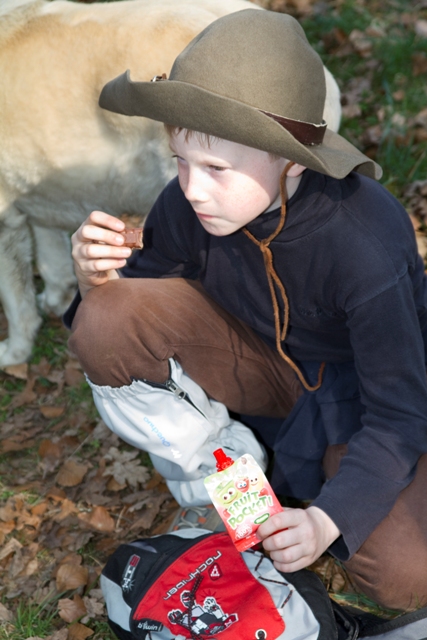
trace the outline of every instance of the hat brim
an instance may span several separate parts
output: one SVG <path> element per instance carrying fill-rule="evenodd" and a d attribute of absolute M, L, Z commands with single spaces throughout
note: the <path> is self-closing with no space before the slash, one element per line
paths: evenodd
<path fill-rule="evenodd" d="M 100 95 L 99 105 L 106 110 L 129 116 L 142 116 L 168 124 L 204 133 L 278 155 L 321 173 L 337 178 L 343 178 L 353 170 L 378 180 L 382 174 L 381 167 L 362 153 L 340 135 L 328 129 L 321 145 L 302 145 L 290 133 L 274 120 L 257 109 L 242 102 L 216 94 L 193 84 L 171 80 L 165 80 L 154 82 L 133 82 L 128 71 L 105 85 Z"/>

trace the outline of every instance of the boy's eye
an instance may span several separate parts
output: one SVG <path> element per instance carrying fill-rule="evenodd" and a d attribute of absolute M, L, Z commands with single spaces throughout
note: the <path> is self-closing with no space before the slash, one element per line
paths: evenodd
<path fill-rule="evenodd" d="M 224 171 L 225 169 L 225 167 L 218 166 L 214 165 L 209 165 L 209 167 L 215 171 Z"/>

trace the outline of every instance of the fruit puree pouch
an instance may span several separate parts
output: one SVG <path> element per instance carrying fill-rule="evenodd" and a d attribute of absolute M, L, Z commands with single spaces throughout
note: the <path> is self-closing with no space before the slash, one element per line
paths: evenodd
<path fill-rule="evenodd" d="M 225 525 L 238 551 L 242 552 L 260 542 L 256 535 L 256 531 L 261 523 L 267 520 L 270 516 L 283 510 L 260 466 L 250 454 L 245 454 L 235 461 L 225 455 L 225 453 L 220 449 L 214 452 L 217 461 L 217 468 L 222 470 L 205 478 L 204 483 L 213 503 Z"/>

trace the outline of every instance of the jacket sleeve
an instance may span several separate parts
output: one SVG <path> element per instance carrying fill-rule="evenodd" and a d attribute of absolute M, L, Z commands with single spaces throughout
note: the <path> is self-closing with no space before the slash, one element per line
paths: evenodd
<path fill-rule="evenodd" d="M 119 273 L 120 277 L 135 278 L 161 278 L 182 277 L 196 280 L 200 267 L 186 248 L 188 244 L 186 235 L 195 217 L 191 207 L 182 194 L 177 179 L 174 179 L 163 191 L 153 206 L 144 225 L 144 248 L 133 252 L 126 265 Z M 66 327 L 70 328 L 81 299 L 79 291 L 62 317 Z"/>
<path fill-rule="evenodd" d="M 414 299 L 412 280 L 407 272 L 396 284 L 348 312 L 347 323 L 355 356 L 355 364 L 360 383 L 361 400 L 363 405 L 362 428 L 350 440 L 347 455 L 343 458 L 337 475 L 325 483 L 320 494 L 313 504 L 326 512 L 340 529 L 342 536 L 330 549 L 340 560 L 346 560 L 354 554 L 378 524 L 391 510 L 399 494 L 413 479 L 419 457 L 427 451 L 427 389 L 423 339 Z"/>

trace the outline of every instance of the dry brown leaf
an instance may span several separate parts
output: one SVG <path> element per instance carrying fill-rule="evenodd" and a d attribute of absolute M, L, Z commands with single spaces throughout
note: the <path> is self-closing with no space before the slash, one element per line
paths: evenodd
<path fill-rule="evenodd" d="M 24 364 L 10 365 L 3 369 L 7 374 L 19 379 L 26 380 L 28 379 L 28 363 L 22 363 Z"/>
<path fill-rule="evenodd" d="M 0 622 L 12 622 L 13 620 L 13 613 L 4 605 L 0 603 Z"/>
<path fill-rule="evenodd" d="M 22 547 L 15 550 L 8 568 L 8 572 L 9 578 L 13 579 L 21 573 L 24 569 L 26 564 L 26 560 L 23 554 Z"/>
<path fill-rule="evenodd" d="M 72 367 L 67 367 L 64 372 L 64 379 L 65 383 L 69 386 L 77 386 L 81 384 L 84 380 L 84 375 L 81 371 L 77 369 Z"/>
<path fill-rule="evenodd" d="M 349 39 L 355 50 L 360 56 L 365 57 L 371 54 L 373 46 L 371 40 L 367 37 L 365 33 L 359 30 L 355 29 L 349 34 Z"/>
<path fill-rule="evenodd" d="M 38 364 L 32 364 L 30 368 L 32 373 L 33 373 L 38 376 L 45 377 L 49 375 L 51 369 L 51 365 L 45 357 L 43 357 Z"/>
<path fill-rule="evenodd" d="M 43 405 L 39 407 L 40 411 L 45 418 L 50 419 L 56 418 L 60 416 L 64 413 L 66 407 L 60 406 L 47 405 Z"/>
<path fill-rule="evenodd" d="M 94 631 L 90 629 L 84 625 L 79 623 L 75 623 L 69 627 L 68 632 L 68 640 L 84 640 L 88 637 L 94 634 Z"/>
<path fill-rule="evenodd" d="M 9 409 L 13 409 L 17 408 L 35 401 L 37 397 L 37 395 L 33 390 L 36 380 L 34 376 L 29 375 L 24 390 L 16 395 L 13 399 L 9 405 Z"/>
<path fill-rule="evenodd" d="M 68 598 L 64 599 L 60 599 L 58 602 L 58 614 L 65 622 L 70 623 L 76 621 L 87 613 L 87 610 L 82 598 L 77 594 L 75 594 L 72 600 Z"/>
<path fill-rule="evenodd" d="M 113 519 L 108 512 L 103 506 L 98 506 L 93 509 L 91 513 L 82 513 L 77 517 L 82 521 L 91 528 L 101 532 L 110 533 L 114 531 L 115 523 Z"/>
<path fill-rule="evenodd" d="M 54 501 L 57 502 L 61 502 L 66 499 L 66 494 L 64 490 L 57 487 L 52 487 L 51 489 L 47 491 L 46 496 L 46 498 L 50 498 Z"/>
<path fill-rule="evenodd" d="M 100 595 L 100 599 L 93 596 L 94 592 L 98 590 L 91 590 L 91 597 L 86 596 L 82 598 L 87 611 L 87 613 L 81 622 L 84 624 L 88 622 L 91 618 L 95 618 L 103 615 L 105 606 L 102 597 L 102 591 Z"/>
<path fill-rule="evenodd" d="M 60 445 L 48 439 L 43 439 L 40 444 L 38 451 L 39 456 L 43 459 L 48 457 L 53 458 L 59 459 L 62 453 Z"/>
<path fill-rule="evenodd" d="M 38 571 L 39 567 L 39 562 L 37 558 L 32 558 L 34 559 L 30 560 L 25 568 L 24 575 L 29 576 L 33 575 Z"/>
<path fill-rule="evenodd" d="M 414 26 L 416 34 L 421 37 L 426 38 L 427 38 L 427 20 L 421 19 L 416 20 L 416 21 Z"/>
<path fill-rule="evenodd" d="M 412 72 L 414 76 L 418 76 L 427 73 L 427 55 L 423 52 L 416 52 L 411 57 L 413 66 L 412 68 Z"/>
<path fill-rule="evenodd" d="M 19 451 L 30 448 L 35 442 L 34 440 L 20 441 L 19 442 L 15 439 L 4 439 L 1 443 L 1 448 L 4 453 L 16 451 Z"/>
<path fill-rule="evenodd" d="M 12 532 L 15 528 L 15 522 L 16 521 L 12 520 L 11 521 L 5 522 L 6 523 L 0 522 L 0 546 L 2 546 L 3 545 L 7 535 Z"/>
<path fill-rule="evenodd" d="M 47 510 L 49 506 L 46 500 L 35 505 L 31 508 L 31 514 L 39 516 L 43 516 L 44 514 Z"/>
<path fill-rule="evenodd" d="M 117 492 L 122 490 L 127 486 L 126 482 L 122 483 L 118 483 L 114 477 L 111 477 L 108 482 L 106 487 L 108 491 Z"/>
<path fill-rule="evenodd" d="M 59 564 L 70 564 L 81 565 L 83 560 L 81 555 L 80 555 L 76 553 L 69 553 L 61 559 Z"/>
<path fill-rule="evenodd" d="M 19 541 L 14 538 L 12 538 L 0 551 L 0 560 L 1 560 L 5 558 L 14 553 L 18 552 L 22 547 L 22 545 Z"/>
<path fill-rule="evenodd" d="M 63 466 L 60 469 L 56 477 L 56 481 L 59 485 L 67 487 L 75 486 L 81 483 L 88 469 L 87 465 L 79 463 L 73 460 L 70 460 L 65 462 Z"/>
<path fill-rule="evenodd" d="M 68 629 L 67 627 L 63 627 L 62 629 L 55 631 L 52 635 L 49 640 L 67 640 L 68 638 Z"/>
<path fill-rule="evenodd" d="M 115 447 L 111 447 L 105 456 L 105 460 L 113 461 L 112 466 L 108 466 L 102 475 L 106 476 L 111 475 L 119 486 L 126 483 L 135 488 L 138 484 L 143 484 L 149 479 L 150 475 L 149 469 L 141 465 L 140 461 L 134 459 L 139 454 L 139 450 L 121 452 Z"/>
<path fill-rule="evenodd" d="M 17 515 L 17 511 L 15 508 L 14 503 L 10 500 L 8 500 L 8 501 L 4 507 L 0 507 L 0 519 L 4 522 L 9 522 L 13 520 Z"/>
<path fill-rule="evenodd" d="M 166 493 L 153 496 L 149 499 L 145 501 L 144 500 L 146 509 L 138 519 L 131 525 L 130 530 L 141 529 L 150 529 L 155 519 L 159 512 L 161 506 L 165 500 L 169 498 L 169 494 Z M 128 510 L 130 511 L 134 510 L 137 505 L 135 505 Z"/>
<path fill-rule="evenodd" d="M 87 584 L 88 578 L 88 571 L 87 567 L 66 563 L 59 567 L 56 577 L 56 587 L 59 592 L 63 592 L 69 590 L 76 589 Z"/>
<path fill-rule="evenodd" d="M 56 522 L 60 522 L 69 516 L 77 512 L 77 508 L 75 504 L 71 500 L 65 499 L 62 503 L 59 512 L 55 514 L 53 520 Z"/>

